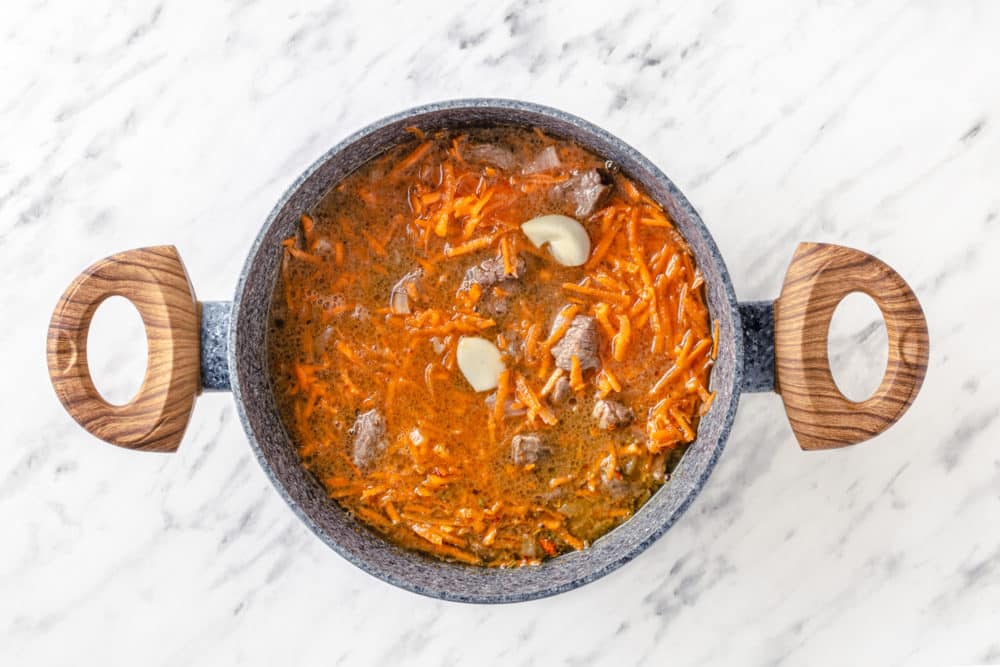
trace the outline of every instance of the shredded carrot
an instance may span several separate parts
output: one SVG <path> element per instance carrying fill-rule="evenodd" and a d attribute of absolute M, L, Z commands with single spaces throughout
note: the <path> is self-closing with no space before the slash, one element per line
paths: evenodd
<path fill-rule="evenodd" d="M 585 388 L 580 361 L 578 355 L 574 354 L 571 357 L 570 385 L 574 390 L 579 391 Z"/>
<path fill-rule="evenodd" d="M 505 237 L 501 238 L 500 244 L 502 255 L 504 271 L 504 276 L 510 276 L 514 274 L 514 265 L 511 259 L 511 254 L 509 237 Z"/>
<path fill-rule="evenodd" d="M 360 232 L 367 241 L 377 256 L 385 257 L 387 253 L 385 248 L 380 241 L 368 233 L 365 229 L 360 230 Z"/>
<path fill-rule="evenodd" d="M 566 332 L 576 315 L 579 311 L 579 307 L 575 305 L 565 307 L 561 310 L 558 317 L 559 321 L 559 325 L 553 329 L 550 335 L 542 344 L 543 354 L 547 354 L 550 349 L 559 341 Z"/>
<path fill-rule="evenodd" d="M 644 291 L 631 306 L 627 314 L 630 317 L 634 317 L 646 311 L 650 304 L 649 299 L 649 292 Z"/>
<path fill-rule="evenodd" d="M 349 392 L 355 395 L 360 395 L 361 391 L 351 379 L 346 370 L 341 370 L 341 378 L 342 382 Z"/>
<path fill-rule="evenodd" d="M 590 257 L 585 264 L 586 268 L 592 268 L 598 266 L 608 253 L 620 229 L 620 223 L 617 223 L 605 233 L 594 247 Z"/>
<path fill-rule="evenodd" d="M 294 247 L 286 247 L 286 252 L 295 258 L 312 264 L 321 265 L 322 261 L 320 257 Z"/>
<path fill-rule="evenodd" d="M 594 306 L 595 317 L 607 336 L 612 339 L 617 333 L 611 323 L 609 318 L 610 308 L 606 303 L 599 303 Z"/>
<path fill-rule="evenodd" d="M 614 293 L 605 290 L 583 286 L 572 283 L 563 283 L 562 288 L 568 291 L 571 291 L 589 296 L 600 298 L 606 301 L 610 301 L 624 306 L 629 304 L 630 300 L 626 295 Z"/>
<path fill-rule="evenodd" d="M 678 303 L 676 315 L 676 321 L 679 327 L 684 320 L 683 316 L 684 314 L 684 308 L 688 291 L 688 286 L 685 282 L 681 287 L 680 295 L 678 299 Z"/>
<path fill-rule="evenodd" d="M 496 238 L 492 236 L 483 236 L 455 246 L 446 247 L 444 252 L 445 256 L 451 258 L 471 253 L 490 246 Z"/>
<path fill-rule="evenodd" d="M 652 218 L 642 217 L 640 223 L 647 226 L 658 227 L 672 228 L 673 226 L 669 221 Z"/>
<path fill-rule="evenodd" d="M 557 367 L 552 373 L 540 392 L 540 396 L 544 398 L 552 392 L 559 380 L 564 374 L 564 372 L 562 368 Z"/>
<path fill-rule="evenodd" d="M 388 381 L 387 386 L 385 400 L 385 407 L 387 411 L 391 410 L 393 406 L 396 391 L 399 383 L 395 379 Z"/>
<path fill-rule="evenodd" d="M 572 535 L 567 530 L 558 530 L 558 536 L 572 548 L 576 550 L 581 550 L 587 547 L 585 543 Z"/>
<path fill-rule="evenodd" d="M 567 484 L 573 480 L 573 475 L 567 475 L 551 478 L 549 482 L 549 488 L 555 488 Z"/>
<path fill-rule="evenodd" d="M 674 363 L 654 385 L 650 391 L 650 395 L 656 395 L 665 387 L 668 382 L 690 366 L 702 352 L 710 346 L 711 342 L 706 339 L 701 339 L 694 347 L 684 358 Z"/>
<path fill-rule="evenodd" d="M 437 219 L 434 227 L 434 231 L 437 236 L 442 238 L 448 235 L 448 226 L 453 214 L 453 206 L 452 201 L 454 193 L 454 170 L 450 163 L 445 163 L 442 167 L 442 183 L 441 187 L 443 193 L 441 207 L 437 215 Z"/>
<path fill-rule="evenodd" d="M 389 518 L 393 525 L 399 524 L 402 520 L 399 514 L 394 505 L 391 501 L 386 501 L 383 506 Z"/>
<path fill-rule="evenodd" d="M 464 162 L 464 161 L 461 155 L 460 144 L 460 137 L 455 137 L 452 141 L 451 153 L 454 158 L 460 162 Z"/>
<path fill-rule="evenodd" d="M 349 360 L 356 364 L 360 364 L 361 360 L 357 356 L 344 341 L 338 340 L 335 344 L 335 349 L 345 356 Z"/>
<path fill-rule="evenodd" d="M 424 141 L 415 148 L 407 157 L 402 160 L 388 173 L 388 180 L 397 180 L 400 176 L 411 168 L 425 156 L 431 149 L 433 144 L 429 141 Z"/>
<path fill-rule="evenodd" d="M 474 306 L 480 300 L 482 296 L 482 286 L 478 283 L 472 283 L 467 291 L 470 306 Z"/>
<path fill-rule="evenodd" d="M 300 221 L 302 226 L 303 232 L 307 247 L 311 245 L 313 238 L 315 223 L 312 217 L 307 214 L 302 214 Z"/>
<path fill-rule="evenodd" d="M 498 379 L 498 384 L 495 397 L 494 414 L 494 418 L 497 424 L 503 423 L 505 412 L 505 404 L 510 388 L 510 377 L 511 373 L 510 369 L 504 369 L 501 373 Z"/>
<path fill-rule="evenodd" d="M 687 419 L 675 407 L 671 407 L 669 410 L 670 415 L 674 418 L 675 422 L 681 431 L 687 443 L 693 440 L 695 436 L 694 432 Z"/>
<path fill-rule="evenodd" d="M 612 389 L 617 392 L 622 392 L 622 386 L 620 382 L 617 378 L 613 373 L 610 368 L 605 367 L 601 370 L 603 375 L 607 380 Z"/>
<path fill-rule="evenodd" d="M 599 273 L 593 276 L 594 281 L 603 287 L 612 291 L 624 292 L 628 290 L 627 286 L 610 276 L 604 273 Z"/>
<path fill-rule="evenodd" d="M 626 315 L 618 315 L 619 330 L 612 340 L 612 353 L 614 360 L 620 362 L 624 361 L 631 335 L 631 325 L 629 319 Z"/>
<path fill-rule="evenodd" d="M 541 330 L 541 326 L 537 323 L 533 323 L 529 328 L 524 342 L 526 360 L 530 362 L 537 360 L 537 351 L 539 331 Z"/>
<path fill-rule="evenodd" d="M 533 414 L 538 416 L 545 423 L 549 425 L 553 425 L 559 421 L 552 412 L 540 402 L 539 398 L 534 394 L 521 375 L 517 374 L 515 378 L 516 396 L 527 406 L 529 411 L 529 415 Z"/>
<path fill-rule="evenodd" d="M 641 196 L 638 190 L 634 184 L 628 179 L 622 179 L 621 183 L 624 189 L 632 201 L 636 202 L 640 200 Z"/>
<path fill-rule="evenodd" d="M 699 410 L 699 416 L 703 416 L 708 413 L 713 403 L 716 396 L 716 392 L 711 392 L 703 401 L 701 406 Z"/>

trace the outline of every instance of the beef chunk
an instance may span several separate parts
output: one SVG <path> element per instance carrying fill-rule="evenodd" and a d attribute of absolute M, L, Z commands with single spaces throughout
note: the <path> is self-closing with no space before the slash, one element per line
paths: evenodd
<path fill-rule="evenodd" d="M 371 467 L 376 458 L 384 452 L 387 445 L 385 436 L 386 424 L 384 417 L 377 410 L 373 409 L 359 415 L 350 430 L 353 440 L 353 461 L 363 471 Z"/>
<path fill-rule="evenodd" d="M 514 264 L 514 274 L 505 276 L 503 259 L 500 255 L 485 260 L 478 264 L 469 268 L 466 273 L 461 286 L 464 290 L 475 283 L 480 285 L 484 290 L 502 281 L 518 279 L 524 274 L 525 266 L 524 259 L 518 256 Z"/>
<path fill-rule="evenodd" d="M 484 163 L 498 168 L 505 171 L 509 171 L 515 164 L 515 158 L 512 152 L 506 148 L 494 144 L 486 143 L 482 143 L 469 146 L 463 150 L 463 154 L 469 161 Z"/>
<path fill-rule="evenodd" d="M 537 434 L 526 433 L 526 434 L 515 435 L 512 440 L 512 459 L 516 465 L 524 465 L 537 463 L 546 457 L 551 454 L 551 450 L 543 441 L 541 437 Z"/>
<path fill-rule="evenodd" d="M 611 430 L 630 423 L 634 420 L 634 414 L 632 410 L 624 405 L 616 401 L 607 399 L 597 401 L 592 413 L 593 418 L 597 419 L 599 427 L 606 430 Z"/>
<path fill-rule="evenodd" d="M 496 294 L 493 289 L 487 289 L 474 307 L 474 310 L 481 315 L 496 320 L 505 316 L 510 312 L 511 302 L 511 297 L 507 295 Z"/>
<path fill-rule="evenodd" d="M 514 271 L 512 275 L 505 275 L 504 270 L 503 258 L 499 256 L 486 259 L 468 269 L 462 282 L 461 289 L 467 289 L 473 284 L 478 284 L 484 291 L 481 298 L 475 307 L 476 311 L 488 317 L 496 319 L 507 314 L 510 306 L 508 297 L 495 294 L 489 288 L 501 282 L 510 282 L 518 279 L 525 273 L 525 262 L 523 258 L 517 257 L 513 267 Z"/>
<path fill-rule="evenodd" d="M 558 154 L 554 146 L 548 146 L 537 154 L 532 161 L 525 166 L 522 170 L 524 174 L 533 174 L 552 170 L 558 168 L 561 164 Z"/>
<path fill-rule="evenodd" d="M 611 190 L 610 182 L 606 180 L 600 171 L 595 169 L 576 173 L 567 180 L 553 188 L 553 196 L 560 200 L 565 201 L 575 206 L 575 214 L 577 218 L 585 219 L 594 213 L 601 201 Z"/>
<path fill-rule="evenodd" d="M 558 379 L 549 396 L 550 402 L 553 404 L 559 404 L 565 401 L 572 394 L 569 380 L 564 375 Z"/>
<path fill-rule="evenodd" d="M 582 369 L 595 369 L 599 367 L 598 349 L 599 341 L 596 321 L 593 317 L 584 315 L 576 315 L 564 335 L 552 348 L 551 352 L 555 360 L 556 365 L 564 370 L 571 370 L 572 362 L 572 356 L 577 356 Z M 553 329 L 558 328 L 562 320 L 557 316 Z"/>

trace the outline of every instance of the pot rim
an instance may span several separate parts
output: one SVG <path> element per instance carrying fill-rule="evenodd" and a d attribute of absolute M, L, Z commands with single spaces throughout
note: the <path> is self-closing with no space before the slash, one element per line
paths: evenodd
<path fill-rule="evenodd" d="M 543 598 L 577 588 L 606 575 L 632 560 L 663 535 L 683 515 L 707 482 L 727 442 L 742 391 L 744 360 L 743 333 L 735 291 L 727 268 L 712 236 L 692 205 L 665 173 L 638 151 L 615 135 L 586 120 L 555 108 L 519 100 L 500 98 L 461 98 L 416 106 L 379 119 L 354 132 L 326 151 L 301 173 L 285 191 L 268 214 L 249 250 L 236 287 L 229 326 L 227 360 L 229 365 L 231 386 L 240 420 L 255 456 L 266 474 L 281 496 L 301 521 L 328 546 L 342 557 L 370 575 L 398 587 L 424 596 L 452 601 L 483 603 L 513 603 Z M 720 433 L 699 474 L 688 486 L 683 499 L 669 516 L 646 536 L 621 555 L 566 582 L 540 590 L 474 595 L 453 593 L 444 585 L 434 588 L 418 584 L 375 567 L 341 545 L 305 511 L 279 478 L 257 439 L 249 418 L 237 360 L 240 341 L 239 327 L 240 311 L 250 272 L 268 232 L 286 205 L 308 179 L 344 149 L 386 127 L 424 114 L 462 109 L 509 110 L 541 115 L 558 122 L 569 123 L 624 153 L 665 187 L 676 204 L 703 232 L 703 241 L 718 267 L 720 285 L 726 305 L 732 314 L 734 334 L 731 345 L 736 360 L 731 373 L 729 403 L 718 416 Z M 604 540 L 637 518 L 638 513 L 597 540 Z M 647 505 L 670 484 L 665 484 L 647 501 Z M 421 555 L 413 552 L 414 559 Z"/>

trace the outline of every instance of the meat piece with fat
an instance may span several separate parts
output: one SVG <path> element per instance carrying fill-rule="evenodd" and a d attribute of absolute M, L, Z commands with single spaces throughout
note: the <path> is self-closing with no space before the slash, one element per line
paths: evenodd
<path fill-rule="evenodd" d="M 569 398 L 572 392 L 570 383 L 567 377 L 561 376 L 556 382 L 549 396 L 549 401 L 554 405 L 563 403 L 567 399 Z"/>
<path fill-rule="evenodd" d="M 556 365 L 564 370 L 569 371 L 572 367 L 572 357 L 576 356 L 579 360 L 581 369 L 597 369 L 601 364 L 598 356 L 599 338 L 596 319 L 586 315 L 576 315 L 573 319 L 565 333 L 551 349 Z M 562 322 L 562 317 L 557 317 L 552 330 L 558 329 Z"/>
<path fill-rule="evenodd" d="M 610 180 L 605 178 L 601 171 L 597 169 L 592 169 L 573 174 L 569 179 L 555 186 L 552 190 L 553 197 L 560 201 L 569 203 L 575 207 L 575 217 L 585 219 L 591 216 L 611 189 Z"/>
<path fill-rule="evenodd" d="M 390 307 L 395 314 L 411 314 L 411 295 L 419 296 L 419 282 L 423 275 L 423 270 L 419 268 L 410 271 L 400 278 L 390 291 Z"/>
<path fill-rule="evenodd" d="M 508 149 L 498 145 L 490 143 L 477 143 L 464 148 L 463 155 L 468 161 L 475 163 L 482 163 L 493 166 L 505 171 L 511 170 L 514 166 L 516 161 L 513 153 Z"/>
<path fill-rule="evenodd" d="M 378 410 L 373 409 L 359 414 L 349 432 L 353 437 L 353 453 L 352 458 L 355 464 L 363 471 L 370 469 L 375 461 L 386 450 L 387 442 L 385 435 L 386 431 L 386 421 Z"/>
<path fill-rule="evenodd" d="M 609 399 L 597 400 L 592 413 L 593 418 L 598 419 L 598 425 L 601 429 L 610 430 L 629 424 L 634 420 L 634 414 L 631 409 L 619 402 Z"/>
<path fill-rule="evenodd" d="M 514 435 L 512 442 L 511 456 L 516 465 L 521 465 L 536 464 L 551 454 L 551 450 L 542 439 L 540 435 L 532 433 Z"/>
<path fill-rule="evenodd" d="M 473 284 L 478 284 L 483 290 L 500 282 L 519 279 L 524 274 L 525 268 L 525 261 L 519 255 L 514 262 L 512 274 L 506 274 L 502 256 L 495 256 L 487 259 L 471 267 L 467 270 L 461 285 L 461 289 L 467 289 Z"/>
<path fill-rule="evenodd" d="M 559 158 L 557 150 L 554 146 L 548 146 L 539 152 L 521 171 L 525 174 L 531 174 L 549 171 L 553 170 L 561 166 L 561 162 Z"/>

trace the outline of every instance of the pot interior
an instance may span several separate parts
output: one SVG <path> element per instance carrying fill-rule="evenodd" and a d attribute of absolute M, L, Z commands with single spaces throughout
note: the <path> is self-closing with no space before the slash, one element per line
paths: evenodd
<path fill-rule="evenodd" d="M 250 253 L 236 293 L 230 334 L 229 366 L 238 409 L 256 456 L 284 498 L 302 519 L 329 546 L 363 570 L 397 586 L 432 597 L 467 602 L 512 602 L 539 598 L 574 588 L 610 572 L 634 557 L 671 526 L 700 491 L 724 446 L 738 402 L 743 359 L 742 334 L 731 280 L 713 240 L 694 209 L 666 176 L 631 147 L 592 124 L 557 110 L 509 100 L 465 100 L 424 106 L 380 121 L 350 137 L 323 156 L 294 183 L 269 216 Z M 443 562 L 397 547 L 349 516 L 303 468 L 280 420 L 270 386 L 265 339 L 269 307 L 280 264 L 280 242 L 295 230 L 302 212 L 313 206 L 332 185 L 367 161 L 411 136 L 404 129 L 414 124 L 424 130 L 501 124 L 541 128 L 552 134 L 572 140 L 617 164 L 668 211 L 689 244 L 705 278 L 710 315 L 720 323 L 720 346 L 710 388 L 718 394 L 709 412 L 701 421 L 697 435 L 667 483 L 629 520 L 598 540 L 587 550 L 568 553 L 534 567 L 495 569 Z"/>

